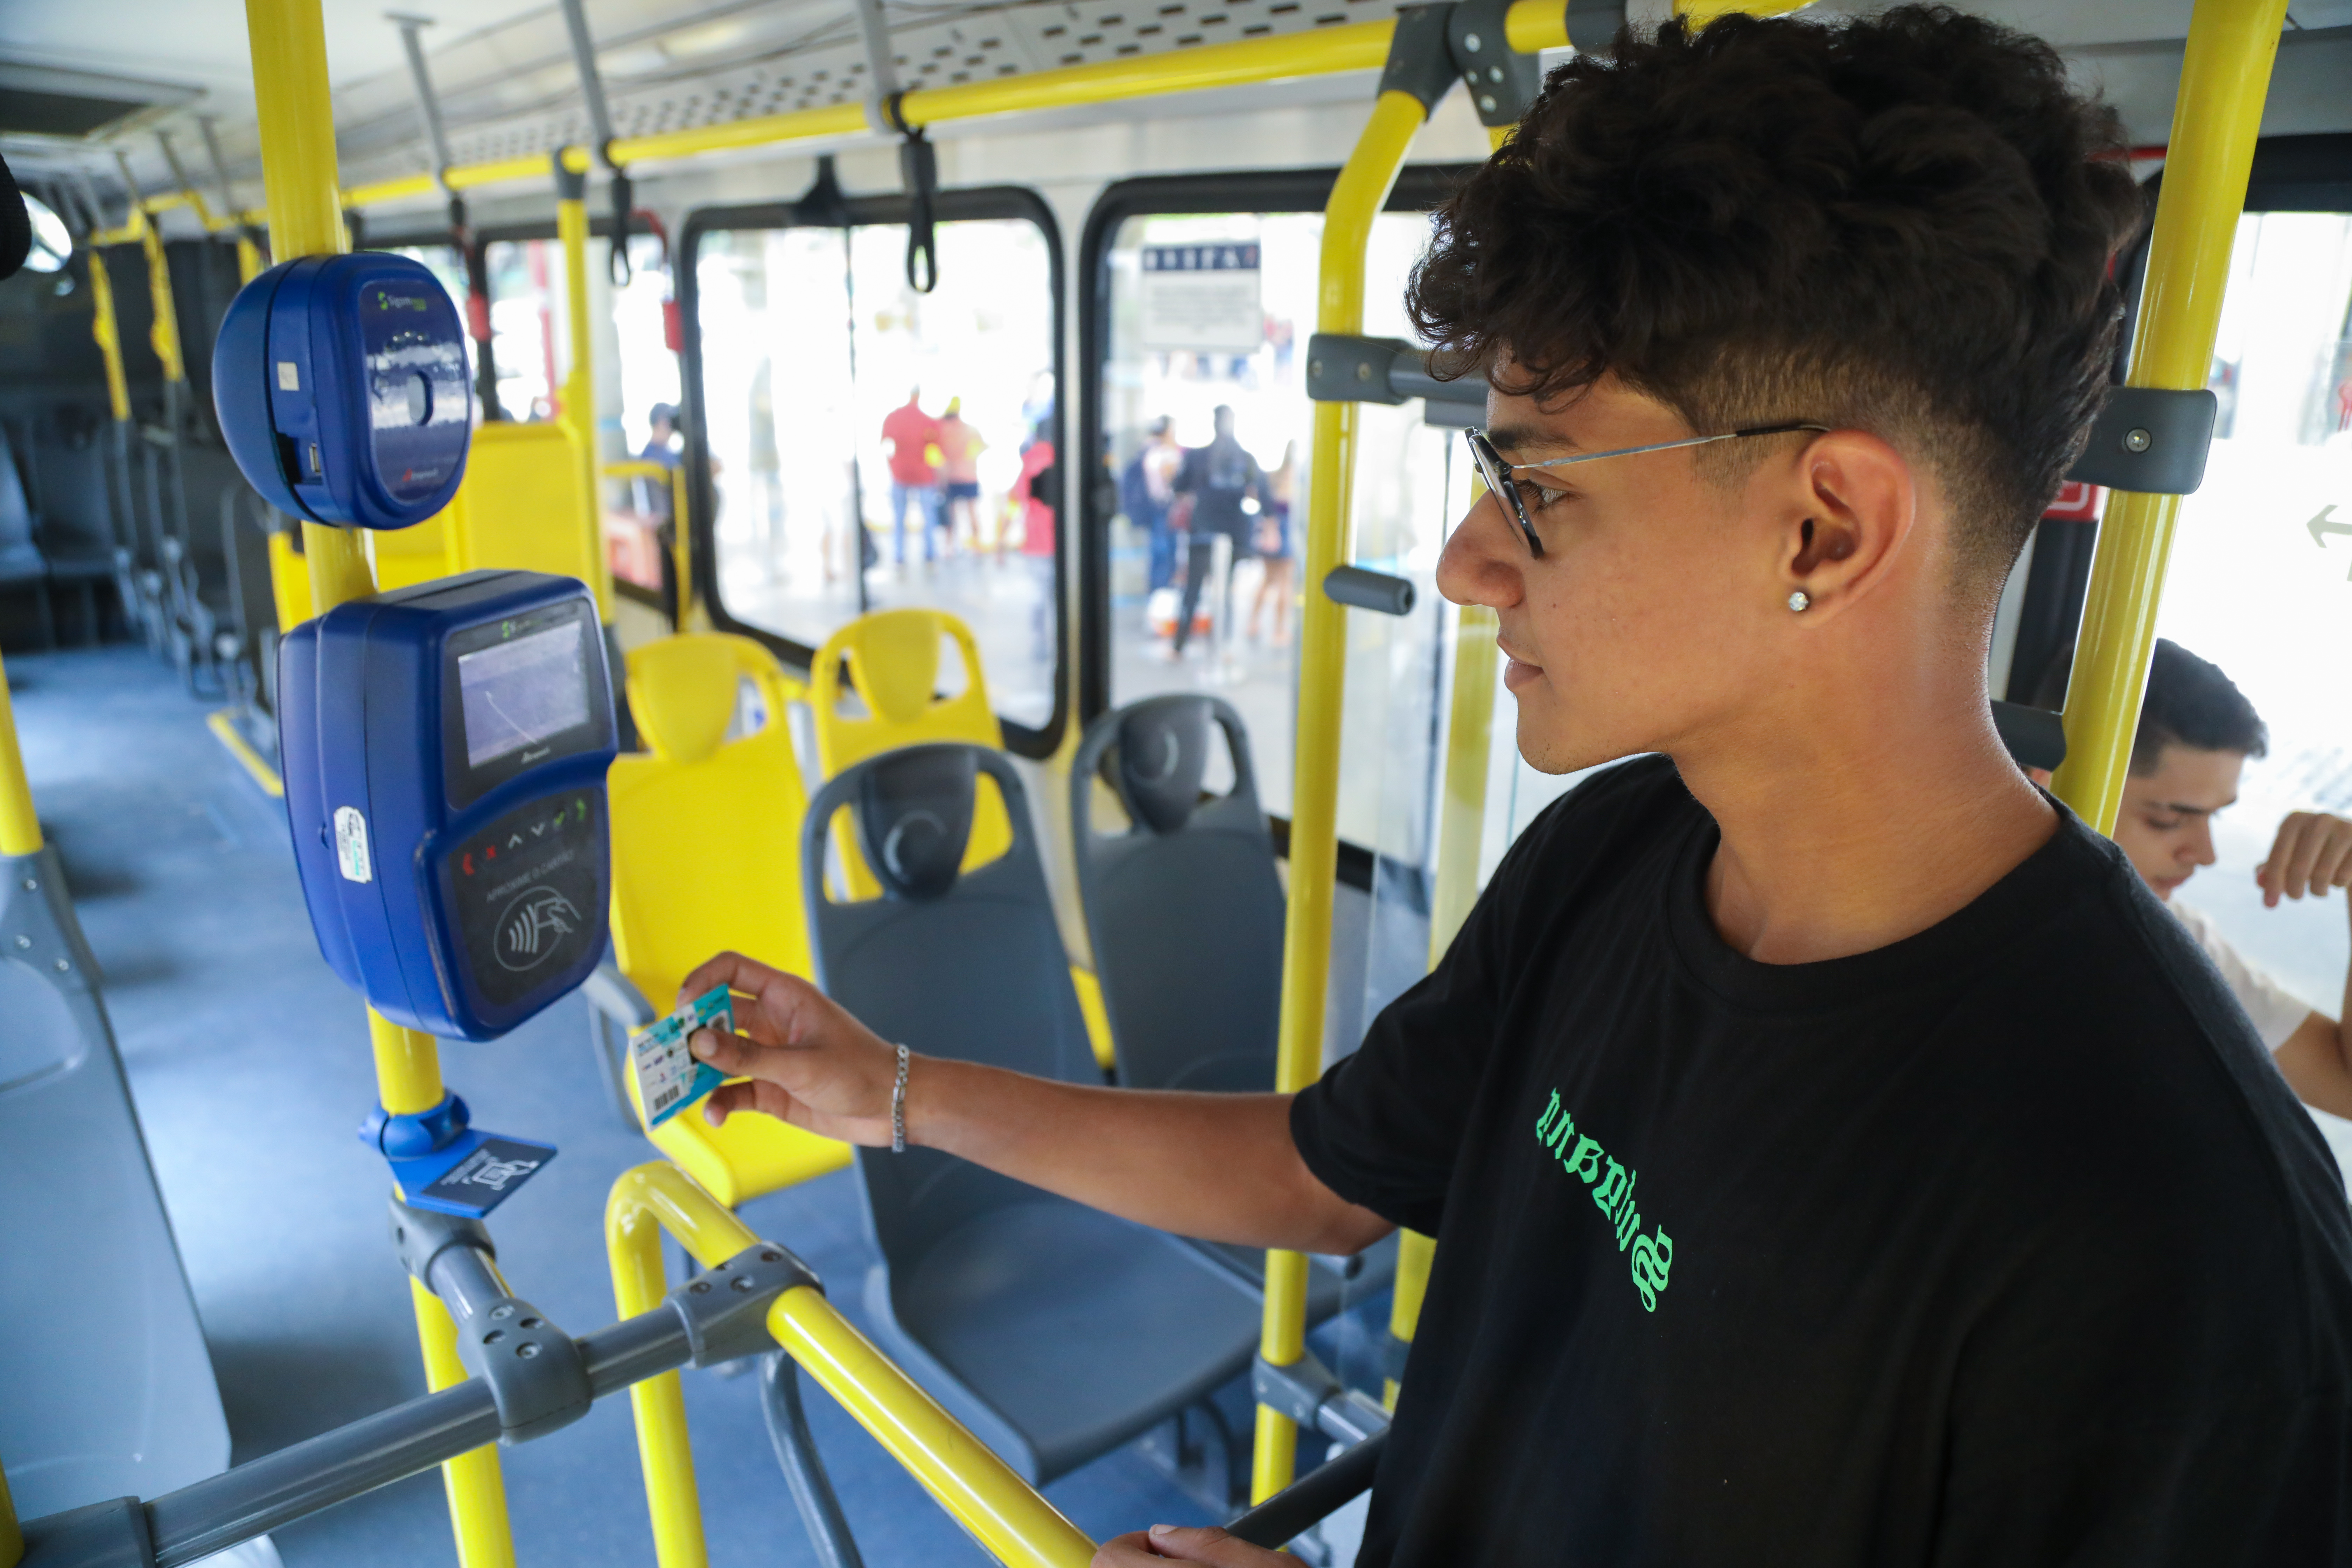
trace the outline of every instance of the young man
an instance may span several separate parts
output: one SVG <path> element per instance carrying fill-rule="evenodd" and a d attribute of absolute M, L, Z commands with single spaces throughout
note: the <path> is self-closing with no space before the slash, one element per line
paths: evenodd
<path fill-rule="evenodd" d="M 1297 1097 L 1138 1093 L 1025 1079 L 952 1061 L 953 1039 L 917 1041 L 902 1106 L 908 1137 L 1152 1226 L 1233 1243 L 1346 1253 L 1403 1224 L 1441 1241 L 1359 1559 L 1364 1564 L 2307 1564 L 2352 1558 L 2352 1216 L 2326 1151 L 2218 980 L 2115 847 L 2048 803 L 2009 762 L 1990 724 L 1982 671 L 1997 590 L 2102 398 L 2119 309 L 2108 262 L 2141 214 L 2114 116 L 2074 95 L 2053 50 L 1979 19 L 1909 7 L 1844 24 L 1736 17 L 1620 38 L 1612 58 L 1574 58 L 1444 212 L 1412 299 L 1423 331 L 1491 387 L 1486 436 L 1509 467 L 1447 543 L 1440 587 L 1496 611 L 1523 756 L 1551 772 L 1635 756 L 1565 797 L 1520 836 L 1437 971 L 1381 1014 L 1360 1049 Z M 698 1037 L 708 1059 L 752 1079 L 716 1092 L 709 1115 L 758 1110 L 867 1146 L 889 1142 L 896 1052 L 800 981 L 727 954 L 686 982 L 740 988 L 748 1037 Z M 1107 1542 L 1099 1563 L 1278 1563 L 1213 1531 L 1176 1531 Z"/>
<path fill-rule="evenodd" d="M 1172 487 L 1174 493 L 1194 498 L 1186 536 L 1185 580 L 1170 652 L 1171 661 L 1181 659 L 1191 633 L 1197 606 L 1213 567 L 1213 541 L 1222 534 L 1230 543 L 1229 563 L 1238 563 L 1248 546 L 1253 502 L 1263 500 L 1265 479 L 1253 456 L 1235 439 L 1234 409 L 1222 404 L 1213 411 L 1213 440 L 1205 447 L 1186 450 Z M 1230 635 L 1230 581 L 1213 608 L 1223 635 Z"/>
<path fill-rule="evenodd" d="M 2218 667 L 2162 638 L 2153 657 L 2114 838 L 2151 891 L 2167 902 L 2226 983 L 2291 1087 L 2307 1105 L 2352 1118 L 2352 1031 L 2306 1004 L 2235 951 L 2205 914 L 2172 897 L 2201 867 L 2215 863 L 2210 820 L 2236 801 L 2244 762 L 2266 753 L 2266 728 L 2252 705 Z M 2352 885 L 2352 821 L 2327 813 L 2297 811 L 2282 820 L 2268 855 L 2255 869 L 2266 907 Z M 2063 707 L 2072 652 L 2044 676 L 2034 700 L 2049 709 Z M 2352 974 L 2347 974 L 2342 1016 L 2352 1017 Z"/>

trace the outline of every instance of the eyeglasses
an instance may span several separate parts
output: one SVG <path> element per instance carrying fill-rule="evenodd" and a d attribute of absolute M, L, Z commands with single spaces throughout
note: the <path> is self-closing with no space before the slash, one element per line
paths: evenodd
<path fill-rule="evenodd" d="M 1750 428 L 1523 464 L 1506 463 L 1483 429 L 1471 426 L 1463 433 L 1487 489 L 1506 499 L 1532 555 L 1540 559 L 1545 552 L 1522 498 L 1519 483 L 1511 478 L 1514 468 L 1562 467 L 1643 453 L 1698 446 L 1726 440 L 1804 431 L 1825 433 L 1830 427 L 1816 423 L 1798 422 Z"/>

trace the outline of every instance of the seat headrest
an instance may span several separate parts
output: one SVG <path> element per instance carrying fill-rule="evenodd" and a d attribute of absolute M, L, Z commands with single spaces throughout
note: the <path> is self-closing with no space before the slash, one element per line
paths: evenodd
<path fill-rule="evenodd" d="M 659 639 L 632 650 L 627 656 L 627 700 L 640 734 L 656 756 L 671 763 L 694 763 L 712 755 L 723 741 L 737 706 L 740 662 L 734 637 L 688 634 Z"/>
<path fill-rule="evenodd" d="M 855 686 L 877 717 L 898 725 L 914 721 L 929 707 L 938 681 L 941 629 L 937 613 L 925 609 L 912 608 L 870 614 L 851 625 L 847 644 Z"/>
<path fill-rule="evenodd" d="M 1149 702 L 1130 710 L 1119 722 L 1117 757 L 1118 790 L 1130 816 L 1160 836 L 1181 831 L 1198 805 L 1207 765 L 1211 704 L 1202 697 L 1179 696 Z"/>
<path fill-rule="evenodd" d="M 858 781 L 856 816 L 865 858 L 891 897 L 927 900 L 946 894 L 957 880 L 972 823 L 976 766 L 973 748 L 961 745 L 926 745 L 887 753 L 870 763 Z"/>

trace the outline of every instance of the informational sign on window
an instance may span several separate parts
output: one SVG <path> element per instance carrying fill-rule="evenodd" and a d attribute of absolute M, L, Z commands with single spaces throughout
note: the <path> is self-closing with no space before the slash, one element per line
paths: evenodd
<path fill-rule="evenodd" d="M 1256 241 L 1210 241 L 1194 243 L 1145 246 L 1141 253 L 1139 341 L 1144 351 L 1240 353 L 1255 353 L 1265 340 L 1265 319 L 1261 297 L 1261 248 Z"/>

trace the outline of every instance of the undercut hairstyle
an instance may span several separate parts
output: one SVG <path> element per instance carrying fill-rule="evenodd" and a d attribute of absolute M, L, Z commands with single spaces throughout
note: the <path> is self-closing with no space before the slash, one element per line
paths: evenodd
<path fill-rule="evenodd" d="M 2230 752 L 2258 759 L 2267 754 L 2267 728 L 2252 703 L 2218 666 L 2166 639 L 2157 640 L 2129 762 L 2129 773 L 2144 777 L 2158 769 L 2165 748 L 2176 744 L 2195 750 Z M 2036 687 L 2034 705 L 2054 710 L 2063 708 L 2074 649 L 2071 646 L 2060 651 Z"/>
<path fill-rule="evenodd" d="M 1701 435 L 1800 419 L 1874 432 L 1925 465 L 1952 510 L 1961 590 L 1984 610 L 2079 452 L 2105 395 L 2122 307 L 2112 263 L 2144 217 L 2119 120 L 2107 106 L 2071 90 L 2062 58 L 2042 40 L 1941 5 L 1904 5 L 1871 18 L 1833 24 L 1738 15 L 1620 34 L 1611 57 L 1580 56 L 1552 72 L 1509 141 L 1442 207 L 1407 304 L 1444 376 L 1484 375 L 1503 391 L 1561 407 L 1606 375 L 1667 405 Z M 1764 453 L 1740 442 L 1701 455 L 1719 480 L 1742 479 Z"/>

